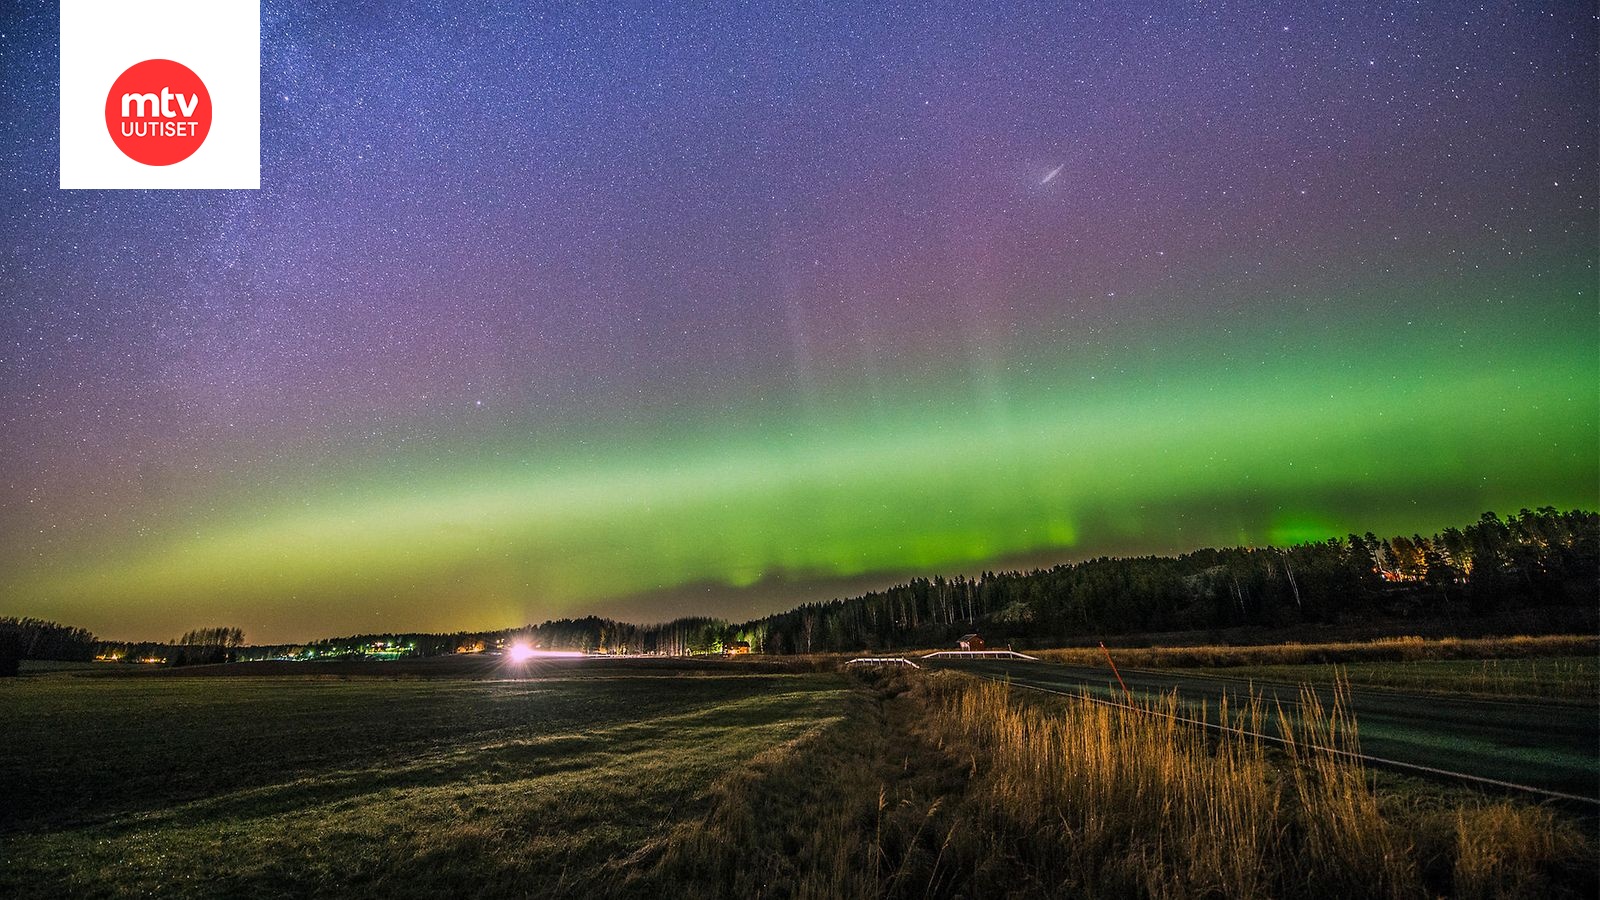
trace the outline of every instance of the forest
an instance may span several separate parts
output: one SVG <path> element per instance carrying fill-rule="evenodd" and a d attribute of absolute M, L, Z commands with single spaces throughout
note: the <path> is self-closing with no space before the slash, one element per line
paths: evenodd
<path fill-rule="evenodd" d="M 1138 633 L 1307 624 L 1346 624 L 1379 619 L 1467 619 L 1536 606 L 1593 605 L 1600 568 L 1600 514 L 1543 508 L 1502 519 L 1491 511 L 1464 528 L 1449 528 L 1430 537 L 1357 535 L 1287 547 L 1206 548 L 1176 557 L 1099 558 L 1026 572 L 986 572 L 976 578 L 921 579 L 857 597 L 812 604 L 730 628 L 730 632 L 764 653 L 795 653 L 944 646 L 963 632 L 978 629 L 989 639 L 1025 647 L 1045 647 L 1093 637 Z"/>
<path fill-rule="evenodd" d="M 0 618 L 0 676 L 17 675 L 19 659 L 34 659 L 78 661 L 93 659 L 96 647 L 96 637 L 87 630 L 34 618 L 6 616 Z"/>
<path fill-rule="evenodd" d="M 519 639 L 541 649 L 613 654 L 710 655 L 741 649 L 772 654 L 873 651 L 945 646 L 965 631 L 979 630 L 990 640 L 1023 648 L 1055 646 L 1089 638 L 1141 633 L 1397 620 L 1467 622 L 1476 618 L 1541 607 L 1584 607 L 1592 610 L 1600 577 L 1600 513 L 1544 507 L 1507 517 L 1485 512 L 1475 523 L 1433 534 L 1381 537 L 1368 533 L 1286 547 L 1206 548 L 1175 557 L 1104 557 L 1033 570 L 922 578 L 858 596 L 815 603 L 741 623 L 698 617 L 644 626 L 591 616 L 486 632 L 364 634 L 294 645 L 246 645 L 238 628 L 197 629 L 168 644 L 100 642 L 89 632 L 35 619 L 0 618 L 0 658 L 87 659 L 94 657 L 173 664 L 273 658 L 388 658 L 496 651 Z"/>

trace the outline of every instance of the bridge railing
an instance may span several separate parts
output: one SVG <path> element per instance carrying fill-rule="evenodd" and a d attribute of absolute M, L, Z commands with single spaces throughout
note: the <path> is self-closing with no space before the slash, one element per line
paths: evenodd
<path fill-rule="evenodd" d="M 910 659 L 902 657 L 861 657 L 846 661 L 846 665 L 901 665 L 921 669 L 919 665 Z"/>
<path fill-rule="evenodd" d="M 957 650 L 953 651 L 940 651 L 924 654 L 921 658 L 925 660 L 932 659 L 936 660 L 947 659 L 1016 659 L 1038 661 L 1036 657 L 1010 650 L 998 650 L 970 651 Z"/>

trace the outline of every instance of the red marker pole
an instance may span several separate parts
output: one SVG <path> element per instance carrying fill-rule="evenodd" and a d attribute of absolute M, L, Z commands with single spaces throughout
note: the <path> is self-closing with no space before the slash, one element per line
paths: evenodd
<path fill-rule="evenodd" d="M 1099 645 L 1106 657 L 1107 661 L 1128 699 L 1132 701 L 1131 692 L 1122 679 L 1108 650 L 1102 641 Z"/>

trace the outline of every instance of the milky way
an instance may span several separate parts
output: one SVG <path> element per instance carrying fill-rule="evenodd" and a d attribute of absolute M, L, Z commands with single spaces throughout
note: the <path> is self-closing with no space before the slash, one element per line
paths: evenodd
<path fill-rule="evenodd" d="M 262 641 L 368 630 L 481 628 L 594 611 L 647 621 L 694 611 L 739 617 L 920 574 L 966 572 L 1119 553 L 1433 529 L 1528 505 L 1595 506 L 1600 465 L 1596 284 L 1596 26 L 1589 5 L 1157 4 L 744 7 L 713 13 L 625 6 L 546 12 L 393 2 L 268 4 L 263 8 L 263 189 L 258 192 L 65 192 L 57 190 L 55 10 L 6 9 L 0 164 L 0 613 L 53 617 L 121 638 L 166 637 L 199 624 L 234 623 Z"/>

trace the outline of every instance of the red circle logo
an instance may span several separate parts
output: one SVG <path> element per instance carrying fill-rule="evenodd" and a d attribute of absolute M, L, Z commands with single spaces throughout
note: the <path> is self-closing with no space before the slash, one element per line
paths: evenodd
<path fill-rule="evenodd" d="M 194 153 L 206 139 L 212 119 L 212 107 L 208 91 L 198 75 L 182 64 L 166 59 L 151 59 L 136 64 L 124 71 L 114 82 L 106 99 L 105 112 L 106 124 L 111 137 L 125 155 L 145 165 L 164 166 L 180 162 Z"/>

